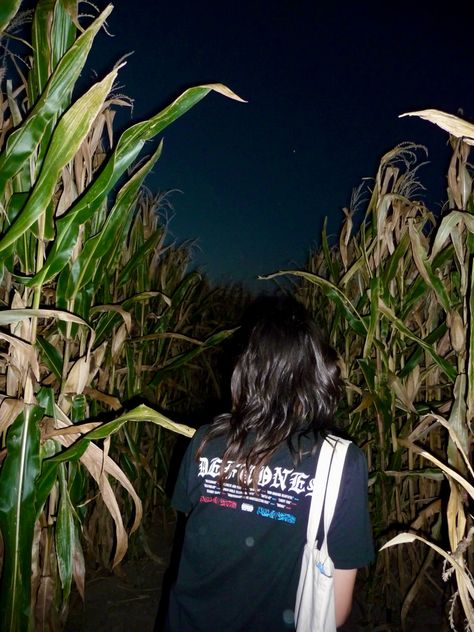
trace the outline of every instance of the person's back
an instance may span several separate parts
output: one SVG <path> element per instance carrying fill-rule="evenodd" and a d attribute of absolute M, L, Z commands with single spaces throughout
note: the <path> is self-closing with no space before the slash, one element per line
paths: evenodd
<path fill-rule="evenodd" d="M 335 352 L 322 343 L 314 324 L 303 309 L 292 300 L 269 300 L 270 308 L 257 316 L 246 347 L 237 362 L 232 378 L 232 412 L 217 418 L 213 424 L 200 428 L 195 434 L 183 460 L 173 497 L 173 506 L 188 516 L 177 582 L 171 592 L 166 629 L 173 632 L 248 632 L 294 630 L 294 608 L 317 457 L 325 431 L 331 423 L 340 392 L 339 373 Z M 337 569 L 349 569 L 355 581 L 355 570 L 371 561 L 373 552 L 367 505 L 367 475 L 365 457 L 353 443 L 348 452 L 334 520 L 328 535 L 329 551 Z M 353 581 L 349 586 L 349 604 L 352 595 Z"/>

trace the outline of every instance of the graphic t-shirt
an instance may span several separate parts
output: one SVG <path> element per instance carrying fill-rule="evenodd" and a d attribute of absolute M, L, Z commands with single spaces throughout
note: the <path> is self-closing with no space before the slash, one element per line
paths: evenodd
<path fill-rule="evenodd" d="M 222 456 L 225 450 L 225 439 L 220 437 L 207 443 L 201 456 L 196 460 L 196 451 L 209 426 L 203 426 L 195 434 L 183 458 L 172 501 L 174 507 L 188 515 L 177 580 L 170 596 L 167 630 L 174 632 L 271 632 L 294 630 L 294 607 L 312 494 L 325 492 L 314 488 L 314 478 L 319 447 L 315 455 L 310 454 L 313 440 L 309 438 L 303 443 L 307 456 L 295 467 L 288 447 L 283 444 L 259 474 L 257 495 L 252 489 L 245 494 L 237 482 L 238 469 L 230 464 L 222 490 L 218 482 Z M 372 536 L 367 504 L 367 469 L 364 454 L 352 443 L 348 451 L 334 517 L 328 536 L 328 549 L 336 568 L 343 569 L 360 568 L 370 562 L 374 556 Z"/>

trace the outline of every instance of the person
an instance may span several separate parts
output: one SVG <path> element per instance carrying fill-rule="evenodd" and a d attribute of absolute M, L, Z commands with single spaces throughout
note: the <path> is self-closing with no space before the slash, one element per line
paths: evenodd
<path fill-rule="evenodd" d="M 295 630 L 294 609 L 311 496 L 324 491 L 313 487 L 316 463 L 321 444 L 329 430 L 334 433 L 334 418 L 342 387 L 336 352 L 324 342 L 316 325 L 302 304 L 283 295 L 259 298 L 254 304 L 248 340 L 235 365 L 231 379 L 232 412 L 216 417 L 213 423 L 202 426 L 195 433 L 183 457 L 172 498 L 173 507 L 187 516 L 177 578 L 170 591 L 165 627 L 166 632 L 273 632 Z M 328 549 L 336 569 L 334 575 L 336 622 L 340 626 L 350 613 L 357 570 L 371 562 L 374 554 L 368 506 L 366 459 L 361 449 L 351 442 L 347 455 L 334 518 L 328 534 Z"/>

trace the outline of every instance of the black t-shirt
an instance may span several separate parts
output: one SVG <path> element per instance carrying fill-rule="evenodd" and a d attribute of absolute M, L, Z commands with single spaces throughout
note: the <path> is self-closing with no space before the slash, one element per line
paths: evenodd
<path fill-rule="evenodd" d="M 171 592 L 166 630 L 173 632 L 273 632 L 294 630 L 294 608 L 315 473 L 317 456 L 311 456 L 312 439 L 307 438 L 307 455 L 295 468 L 287 445 L 282 445 L 259 475 L 259 495 L 251 491 L 245 495 L 237 482 L 237 472 L 234 468 L 221 489 L 217 481 L 226 439 L 219 437 L 207 443 L 198 463 L 194 457 L 208 426 L 204 426 L 196 432 L 183 458 L 172 501 L 174 507 L 188 515 L 177 581 Z M 363 452 L 352 443 L 347 453 L 336 510 L 328 536 L 328 550 L 337 569 L 360 568 L 372 561 L 374 554 L 367 500 L 367 467 Z"/>

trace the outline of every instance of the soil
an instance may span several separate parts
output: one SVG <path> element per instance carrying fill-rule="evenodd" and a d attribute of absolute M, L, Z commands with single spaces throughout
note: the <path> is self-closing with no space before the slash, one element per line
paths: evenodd
<path fill-rule="evenodd" d="M 173 569 L 176 552 L 173 548 L 176 530 L 175 514 L 170 510 L 161 511 L 148 529 L 147 538 L 149 554 L 128 555 L 115 572 L 95 572 L 91 570 L 87 572 L 84 604 L 78 594 L 73 594 L 70 611 L 65 632 L 160 632 L 159 603 L 168 583 L 168 568 Z M 441 607 L 443 600 L 439 587 L 432 587 L 426 593 L 422 603 L 418 602 L 411 609 L 406 630 L 410 632 L 443 632 L 450 630 Z M 383 623 L 367 623 L 366 603 L 367 597 L 363 573 L 359 573 L 354 596 L 353 610 L 347 623 L 341 628 L 339 632 L 396 632 L 401 629 L 399 625 L 386 623 L 386 615 Z M 372 621 L 383 617 L 372 616 Z"/>
<path fill-rule="evenodd" d="M 123 562 L 112 572 L 104 570 L 96 571 L 90 569 L 86 572 L 85 603 L 76 591 L 72 596 L 68 620 L 64 632 L 128 632 L 132 630 L 142 632 L 159 632 L 158 612 L 165 578 L 171 563 L 176 524 L 174 513 L 170 510 L 161 510 L 155 517 L 146 534 L 147 553 L 143 551 L 144 547 L 140 547 L 141 553 L 137 555 L 132 552 L 126 556 Z"/>

